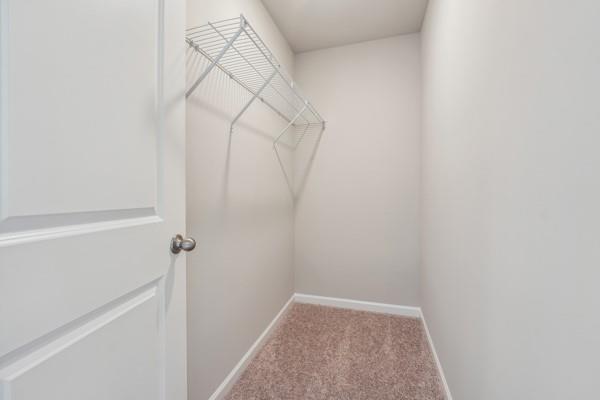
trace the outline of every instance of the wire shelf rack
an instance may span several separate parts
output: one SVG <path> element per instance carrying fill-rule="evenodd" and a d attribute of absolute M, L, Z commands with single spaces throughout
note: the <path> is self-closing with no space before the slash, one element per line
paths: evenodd
<path fill-rule="evenodd" d="M 231 121 L 229 132 L 233 132 L 233 127 L 254 101 L 259 100 L 286 121 L 285 128 L 275 137 L 274 146 L 277 151 L 277 144 L 287 132 L 304 132 L 318 129 L 322 132 L 325 128 L 325 121 L 308 100 L 303 96 L 291 77 L 283 68 L 276 58 L 243 15 L 235 18 L 208 23 L 204 25 L 191 28 L 186 31 L 186 41 L 190 47 L 207 59 L 207 66 L 189 88 L 186 93 L 186 98 L 191 95 L 212 70 L 218 68 L 251 94 L 251 98 Z M 294 144 L 294 149 L 302 140 L 302 134 Z"/>

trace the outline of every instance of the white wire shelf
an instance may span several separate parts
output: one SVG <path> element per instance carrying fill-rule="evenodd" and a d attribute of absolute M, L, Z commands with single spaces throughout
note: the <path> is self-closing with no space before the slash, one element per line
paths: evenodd
<path fill-rule="evenodd" d="M 204 25 L 188 29 L 186 33 L 186 41 L 190 47 L 207 59 L 208 65 L 185 93 L 188 98 L 213 69 L 218 68 L 251 94 L 251 98 L 231 121 L 230 132 L 233 132 L 233 127 L 254 101 L 258 99 L 286 121 L 286 126 L 274 140 L 275 146 L 287 131 L 307 131 L 318 127 L 322 131 L 325 127 L 325 121 L 310 103 L 300 92 L 297 86 L 243 15 L 239 17 L 215 22 L 210 22 Z M 297 146 L 302 139 L 300 136 L 294 145 Z"/>

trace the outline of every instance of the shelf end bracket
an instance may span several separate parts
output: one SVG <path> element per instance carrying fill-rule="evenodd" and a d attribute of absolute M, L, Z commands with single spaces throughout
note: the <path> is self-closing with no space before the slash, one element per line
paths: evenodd
<path fill-rule="evenodd" d="M 253 96 L 236 116 L 232 121 L 230 125 L 230 134 L 233 133 L 233 128 L 235 124 L 239 119 L 256 99 L 260 96 L 261 92 L 268 86 L 277 73 L 277 69 L 274 69 L 273 73 L 267 78 L 259 90 L 255 92 Z"/>
<path fill-rule="evenodd" d="M 232 37 L 227 41 L 225 45 L 217 56 L 188 90 L 186 93 L 186 98 L 189 97 L 202 81 L 212 70 L 231 46 L 234 42 L 244 30 L 245 26 L 247 23 L 245 19 L 241 17 L 240 27 Z M 214 30 L 214 26 L 210 23 L 209 24 Z"/>

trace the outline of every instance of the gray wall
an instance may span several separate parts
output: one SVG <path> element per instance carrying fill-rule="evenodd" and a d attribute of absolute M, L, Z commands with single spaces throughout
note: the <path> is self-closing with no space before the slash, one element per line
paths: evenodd
<path fill-rule="evenodd" d="M 272 147 L 273 135 L 283 127 L 283 122 L 259 102 L 242 118 L 229 143 L 229 122 L 250 97 L 236 83 L 219 73 L 212 73 L 187 102 L 187 201 L 188 233 L 198 240 L 198 248 L 188 255 L 188 337 L 189 389 L 190 399 L 205 400 L 211 395 L 293 293 L 293 203 Z M 293 55 L 285 41 L 258 0 L 195 0 L 188 2 L 188 26 L 194 26 L 221 19 L 233 18 L 243 12 L 287 69 L 293 68 Z M 187 59 L 189 79 L 193 79 L 201 68 L 196 57 L 190 54 Z M 291 156 L 284 154 L 287 165 L 291 169 Z"/>
<path fill-rule="evenodd" d="M 417 305 L 419 247 L 418 242 L 420 111 L 420 41 L 418 35 L 408 35 L 297 54 L 296 59 L 296 78 L 312 102 L 327 121 L 327 128 L 322 137 L 312 166 L 300 147 L 295 159 L 296 184 L 300 188 L 296 205 L 295 232 L 295 275 L 296 291 L 303 293 L 406 305 Z M 297 181 L 306 180 L 303 188 Z"/>
<path fill-rule="evenodd" d="M 422 210 L 423 222 L 421 296 L 423 309 L 455 400 L 550 400 L 599 398 L 600 389 L 598 374 L 600 315 L 600 178 L 600 2 L 593 0 L 561 1 L 489 1 L 473 0 L 451 1 L 431 0 L 423 33 L 423 157 Z"/>

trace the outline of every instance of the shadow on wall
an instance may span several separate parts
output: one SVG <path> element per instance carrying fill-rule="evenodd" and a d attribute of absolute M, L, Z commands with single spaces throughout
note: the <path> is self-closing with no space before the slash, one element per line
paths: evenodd
<path fill-rule="evenodd" d="M 295 145 L 294 160 L 294 183 L 293 190 L 295 202 L 301 198 L 319 148 L 325 126 L 320 124 L 310 124 L 296 127 L 293 133 Z"/>
<path fill-rule="evenodd" d="M 226 156 L 225 175 L 223 181 L 223 199 L 226 205 L 228 197 L 230 162 L 232 142 L 235 135 L 249 133 L 273 147 L 274 158 L 278 163 L 293 200 L 297 202 L 303 191 L 311 169 L 321 138 L 324 128 L 321 124 L 300 124 L 284 132 L 281 138 L 276 142 L 280 134 L 285 128 L 287 123 L 270 110 L 259 110 L 267 107 L 261 106 L 260 101 L 255 101 L 245 114 L 229 129 L 221 131 L 209 130 L 213 133 L 229 135 Z M 214 68 L 187 99 L 188 106 L 196 107 L 211 115 L 229 126 L 236 116 L 252 99 L 252 95 L 220 69 Z M 209 65 L 209 61 L 190 47 L 186 51 L 186 67 L 187 87 L 189 88 Z M 266 131 L 260 126 L 278 126 L 278 129 L 271 132 Z"/>

